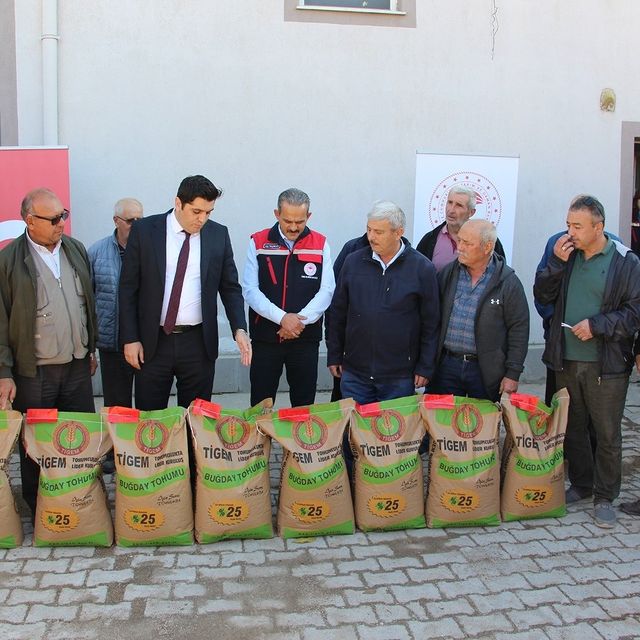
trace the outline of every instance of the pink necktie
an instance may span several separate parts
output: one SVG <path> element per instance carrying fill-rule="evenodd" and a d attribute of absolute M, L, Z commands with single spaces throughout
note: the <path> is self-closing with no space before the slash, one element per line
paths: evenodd
<path fill-rule="evenodd" d="M 173 332 L 175 327 L 184 280 L 189 254 L 189 244 L 190 234 L 185 231 L 185 237 L 178 258 L 176 271 L 170 295 L 165 321 L 163 327 L 163 331 L 168 335 Z"/>

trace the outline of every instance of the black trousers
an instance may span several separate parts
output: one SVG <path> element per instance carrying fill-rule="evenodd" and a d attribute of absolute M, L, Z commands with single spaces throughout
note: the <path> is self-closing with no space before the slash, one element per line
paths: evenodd
<path fill-rule="evenodd" d="M 295 407 L 313 404 L 315 400 L 318 366 L 318 356 L 319 342 L 295 339 L 275 343 L 252 341 L 253 352 L 250 370 L 251 394 L 251 406 L 267 398 L 271 398 L 275 401 L 280 378 L 284 366 L 289 387 L 290 406 Z"/>
<path fill-rule="evenodd" d="M 167 407 L 173 381 L 176 380 L 178 406 L 186 408 L 196 398 L 210 400 L 213 386 L 215 362 L 208 359 L 203 339 L 201 324 L 186 332 L 167 335 L 159 328 L 159 336 L 156 352 L 150 360 L 145 360 L 143 367 L 135 372 L 135 407 L 143 411 L 163 409 Z"/>
<path fill-rule="evenodd" d="M 99 349 L 100 361 L 100 366 L 104 400 L 104 406 L 108 407 L 115 406 L 132 407 L 132 396 L 134 375 L 135 369 L 128 364 L 125 359 L 122 351 L 112 351 Z"/>
<path fill-rule="evenodd" d="M 177 405 L 186 409 L 195 398 L 211 399 L 216 362 L 208 359 L 203 339 L 202 324 L 186 332 L 167 335 L 160 328 L 156 352 L 151 360 L 145 362 L 140 370 L 135 371 L 135 408 L 145 411 L 163 409 L 167 407 L 172 385 L 175 377 L 177 390 Z M 195 458 L 192 441 L 189 432 L 186 433 L 192 489 L 195 485 L 196 473 Z"/>
<path fill-rule="evenodd" d="M 95 407 L 91 380 L 89 357 L 74 360 L 66 364 L 37 366 L 36 376 L 32 378 L 18 375 L 14 376 L 16 387 L 16 396 L 13 404 L 13 408 L 24 413 L 31 408 L 55 408 L 60 411 L 81 412 L 95 412 Z M 39 475 L 39 465 L 27 456 L 21 437 L 19 447 L 23 498 L 31 510 L 33 519 L 35 515 Z"/>

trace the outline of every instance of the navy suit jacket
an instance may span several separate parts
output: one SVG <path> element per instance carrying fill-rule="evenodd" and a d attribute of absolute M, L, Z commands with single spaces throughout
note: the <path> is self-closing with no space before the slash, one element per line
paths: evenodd
<path fill-rule="evenodd" d="M 150 360 L 155 354 L 158 338 L 165 282 L 166 260 L 166 223 L 170 212 L 141 219 L 132 226 L 124 256 L 119 285 L 119 308 L 120 344 L 140 341 L 143 345 L 145 360 Z M 234 336 L 238 329 L 247 329 L 244 308 L 244 302 L 227 227 L 210 220 L 201 228 L 201 291 L 204 343 L 209 359 L 216 360 L 218 353 L 217 297 L 219 293 Z"/>

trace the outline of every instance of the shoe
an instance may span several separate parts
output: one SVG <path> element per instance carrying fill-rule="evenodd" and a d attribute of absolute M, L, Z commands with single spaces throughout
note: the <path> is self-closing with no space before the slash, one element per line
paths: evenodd
<path fill-rule="evenodd" d="M 623 512 L 629 515 L 640 516 L 640 499 L 633 502 L 620 503 L 619 509 Z"/>
<path fill-rule="evenodd" d="M 102 466 L 103 474 L 106 475 L 111 475 L 115 473 L 115 464 L 113 459 L 107 458 L 102 462 Z"/>
<path fill-rule="evenodd" d="M 613 528 L 616 523 L 616 513 L 611 503 L 605 499 L 594 504 L 594 516 L 596 525 L 603 528 Z"/>
<path fill-rule="evenodd" d="M 565 500 L 566 504 L 576 503 L 580 501 L 591 497 L 591 492 L 585 492 L 572 485 L 565 491 Z"/>

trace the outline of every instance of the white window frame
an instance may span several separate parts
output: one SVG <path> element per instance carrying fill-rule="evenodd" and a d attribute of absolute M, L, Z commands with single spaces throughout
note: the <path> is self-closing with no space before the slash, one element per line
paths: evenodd
<path fill-rule="evenodd" d="M 400 0 L 390 0 L 390 9 L 373 9 L 366 7 L 347 7 L 331 6 L 330 0 L 327 0 L 327 6 L 307 5 L 305 4 L 305 0 L 298 0 L 298 4 L 295 8 L 299 10 L 322 11 L 342 12 L 353 13 L 380 14 L 389 15 L 406 15 L 406 12 L 400 11 L 399 8 Z"/>

